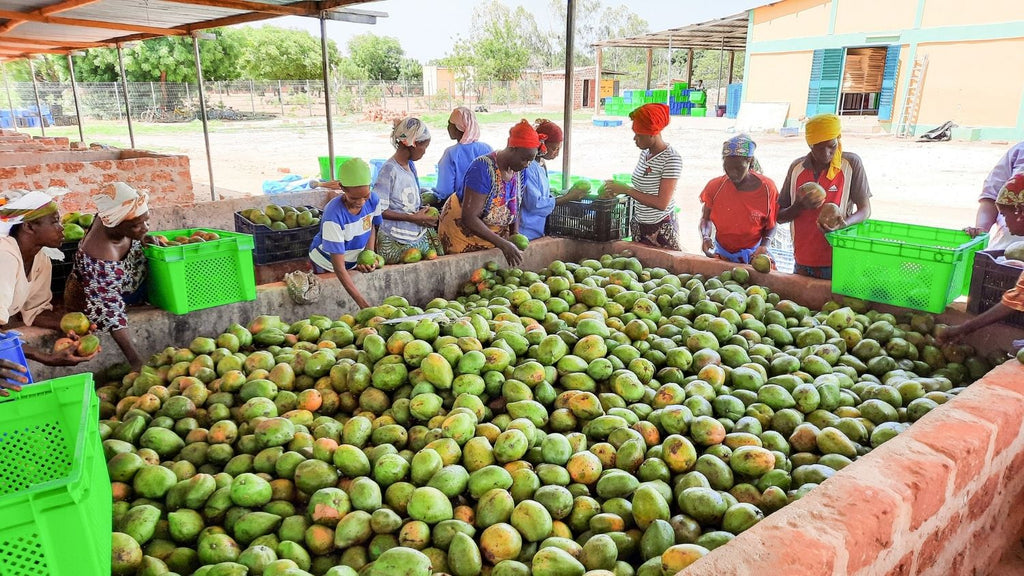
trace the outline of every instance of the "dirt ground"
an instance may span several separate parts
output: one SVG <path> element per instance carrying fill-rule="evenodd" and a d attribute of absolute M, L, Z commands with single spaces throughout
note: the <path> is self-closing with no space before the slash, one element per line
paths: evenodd
<path fill-rule="evenodd" d="M 986 175 L 1009 146 L 1009 142 L 968 142 L 920 143 L 871 132 L 872 119 L 847 119 L 843 147 L 862 156 L 873 193 L 872 218 L 877 219 L 954 228 L 973 224 L 978 192 Z M 216 186 L 222 196 L 261 194 L 263 181 L 294 173 L 314 177 L 318 172 L 317 156 L 328 155 L 325 127 L 322 117 L 305 120 L 223 123 L 213 129 L 210 136 Z M 691 251 L 700 247 L 697 227 L 700 211 L 698 196 L 706 181 L 721 174 L 720 144 L 735 133 L 733 120 L 722 118 L 674 118 L 664 136 L 681 154 L 685 167 L 675 196 L 681 211 L 682 243 Z M 594 178 L 609 178 L 613 173 L 631 172 L 638 155 L 627 120 L 621 127 L 595 127 L 587 115 L 572 124 L 572 173 Z M 138 135 L 137 147 L 187 154 L 191 159 L 192 175 L 198 199 L 209 198 L 209 181 L 201 131 Z M 335 122 L 335 154 L 385 159 L 393 152 L 387 141 L 388 128 L 381 124 Z M 783 137 L 776 134 L 755 134 L 759 158 L 765 173 L 781 185 L 790 162 L 808 151 L 802 137 Z M 445 148 L 451 144 L 443 125 L 431 126 L 435 138 L 426 156 L 419 164 L 421 174 L 431 173 Z M 498 146 L 505 141 L 509 124 L 483 124 L 481 139 Z M 103 140 L 114 145 L 122 138 L 105 136 Z M 541 114 L 530 112 L 523 115 L 532 119 Z"/>

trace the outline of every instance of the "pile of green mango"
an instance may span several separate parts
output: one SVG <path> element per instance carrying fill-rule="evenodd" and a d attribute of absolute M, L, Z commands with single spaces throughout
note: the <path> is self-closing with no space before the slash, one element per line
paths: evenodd
<path fill-rule="evenodd" d="M 243 210 L 239 213 L 246 219 L 255 224 L 266 226 L 271 229 L 277 231 L 316 226 L 320 223 L 321 212 L 318 208 L 308 207 L 281 206 L 274 204 L 270 204 L 262 209 L 254 208 Z"/>
<path fill-rule="evenodd" d="M 457 300 L 435 299 L 418 308 L 400 296 L 336 320 L 317 315 L 290 323 L 269 315 L 155 355 L 142 370 L 100 387 L 102 437 L 114 494 L 113 573 L 120 574 L 427 576 L 433 574 L 511 576 L 658 576 L 674 574 L 803 495 L 940 405 L 1003 358 L 980 358 L 969 345 L 939 345 L 933 335 L 944 328 L 927 315 L 879 313 L 854 300 L 814 311 L 754 284 L 742 267 L 712 278 L 645 267 L 628 253 L 575 263 L 553 262 L 543 271 L 477 269 Z"/>
<path fill-rule="evenodd" d="M 85 214 L 78 212 L 70 212 L 65 214 L 61 217 L 61 221 L 63 228 L 64 242 L 74 242 L 82 239 L 89 228 L 91 228 L 95 218 L 95 214 Z"/>

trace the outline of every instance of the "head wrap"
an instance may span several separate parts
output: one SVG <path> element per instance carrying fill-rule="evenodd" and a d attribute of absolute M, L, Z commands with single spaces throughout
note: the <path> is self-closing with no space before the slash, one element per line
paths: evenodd
<path fill-rule="evenodd" d="M 368 164 L 360 158 L 352 158 L 343 163 L 339 170 L 338 179 L 342 186 L 351 187 L 369 186 L 371 183 L 371 170 Z"/>
<path fill-rule="evenodd" d="M 143 192 L 139 192 L 124 182 L 114 182 L 105 186 L 102 191 L 93 198 L 98 210 L 98 216 L 104 226 L 111 228 L 115 227 L 125 221 L 134 219 L 148 212 L 148 195 Z"/>
<path fill-rule="evenodd" d="M 540 149 L 546 136 L 540 135 L 526 119 L 523 119 L 510 129 L 507 145 L 509 147 Z"/>
<path fill-rule="evenodd" d="M 829 166 L 827 175 L 829 179 L 834 178 L 841 168 L 842 155 L 841 134 L 841 120 L 836 114 L 822 114 L 810 118 L 805 125 L 805 134 L 806 142 L 810 146 L 833 139 L 837 140 L 837 147 Z"/>
<path fill-rule="evenodd" d="M 538 134 L 545 135 L 547 139 L 543 140 L 545 144 L 558 144 L 563 142 L 563 130 L 555 123 L 546 119 L 538 119 L 535 126 L 536 130 Z"/>
<path fill-rule="evenodd" d="M 1019 172 L 1010 178 L 1000 191 L 996 200 L 996 204 L 1019 207 L 1024 206 L 1024 172 Z"/>
<path fill-rule="evenodd" d="M 419 119 L 410 117 L 400 121 L 395 125 L 391 135 L 391 143 L 396 149 L 400 146 L 413 146 L 417 143 L 432 139 L 426 125 Z"/>
<path fill-rule="evenodd" d="M 11 190 L 0 194 L 0 237 L 8 236 L 13 227 L 24 222 L 30 222 L 58 212 L 59 210 L 54 198 L 66 193 L 68 189 L 52 187 L 44 191 Z"/>
<path fill-rule="evenodd" d="M 466 107 L 456 107 L 451 114 L 449 120 L 463 134 L 458 143 L 465 144 L 476 142 L 480 136 L 480 130 L 473 111 Z"/>
<path fill-rule="evenodd" d="M 643 105 L 631 112 L 629 116 L 633 123 L 632 130 L 637 134 L 651 135 L 651 136 L 659 134 L 669 123 L 670 119 L 670 110 L 667 105 L 658 103 L 651 103 Z"/>
<path fill-rule="evenodd" d="M 756 143 L 746 134 L 741 134 L 724 142 L 722 153 L 723 158 L 731 156 L 748 158 L 752 159 L 750 169 L 756 172 L 762 172 L 761 167 L 754 154 L 756 149 Z"/>

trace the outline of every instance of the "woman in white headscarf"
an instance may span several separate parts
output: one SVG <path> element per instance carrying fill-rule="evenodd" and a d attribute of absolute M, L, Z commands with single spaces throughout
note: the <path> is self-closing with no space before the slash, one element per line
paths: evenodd
<path fill-rule="evenodd" d="M 147 261 L 143 252 L 143 242 L 154 242 L 148 235 L 148 194 L 139 192 L 123 182 L 108 184 L 94 199 L 98 210 L 97 221 L 100 225 L 93 225 L 80 244 L 65 292 L 65 304 L 69 311 L 81 311 L 95 324 L 99 332 L 109 332 L 122 351 L 134 371 L 140 369 L 142 362 L 131 341 L 128 329 L 127 305 L 141 301 L 141 290 L 146 274 Z"/>
<path fill-rule="evenodd" d="M 411 248 L 416 248 L 423 255 L 433 247 L 436 253 L 437 246 L 435 230 L 438 222 L 438 210 L 421 206 L 420 188 L 415 162 L 423 157 L 430 143 L 431 135 L 426 125 L 418 118 L 407 118 L 400 121 L 394 126 L 391 136 L 391 142 L 396 151 L 382 167 L 372 188 L 373 193 L 379 198 L 383 222 L 376 235 L 376 249 L 388 265 L 400 262 L 404 253 Z"/>
<path fill-rule="evenodd" d="M 434 192 L 441 205 L 453 194 L 462 197 L 463 182 L 466 171 L 476 158 L 490 153 L 494 150 L 487 143 L 479 142 L 480 130 L 474 114 L 468 107 L 458 107 L 451 113 L 447 128 L 450 138 L 458 143 L 445 150 L 438 165 L 438 177 Z"/>
<path fill-rule="evenodd" d="M 54 198 L 67 190 L 52 188 L 46 191 L 11 191 L 0 194 L 0 291 L 0 330 L 20 319 L 21 324 L 59 330 L 60 315 L 53 310 L 50 286 L 52 273 L 51 256 L 61 255 L 59 248 L 63 240 L 63 229 L 58 208 Z M 75 356 L 73 348 L 52 352 L 25 345 L 23 351 L 28 359 L 52 366 L 72 366 L 90 358 Z M 0 374 L 0 390 L 4 387 L 4 380 L 19 380 L 16 376 Z M 5 365 L 0 368 L 14 369 Z"/>

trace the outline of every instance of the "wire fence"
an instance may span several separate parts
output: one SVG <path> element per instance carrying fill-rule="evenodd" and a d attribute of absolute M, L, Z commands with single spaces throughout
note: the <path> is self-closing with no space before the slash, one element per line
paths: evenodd
<path fill-rule="evenodd" d="M 542 83 L 540 76 L 511 82 L 459 82 L 426 92 L 422 82 L 359 82 L 331 81 L 332 113 L 338 116 L 354 116 L 368 120 L 378 120 L 395 116 L 447 111 L 458 106 L 468 106 L 481 111 L 492 111 L 543 105 Z M 204 83 L 208 118 L 215 120 L 253 120 L 325 116 L 326 112 L 324 87 L 321 79 L 278 81 L 220 81 Z M 200 117 L 199 93 L 195 83 L 133 82 L 127 83 L 127 100 L 122 85 L 116 82 L 79 82 L 77 86 L 81 114 L 84 119 L 123 120 L 130 109 L 133 121 L 163 123 L 187 122 Z M 22 126 L 34 126 L 38 119 L 36 109 L 36 89 L 46 125 L 72 125 L 77 123 L 71 82 L 21 82 L 8 84 L 0 95 L 0 119 Z M 14 120 L 7 119 L 13 111 Z"/>

